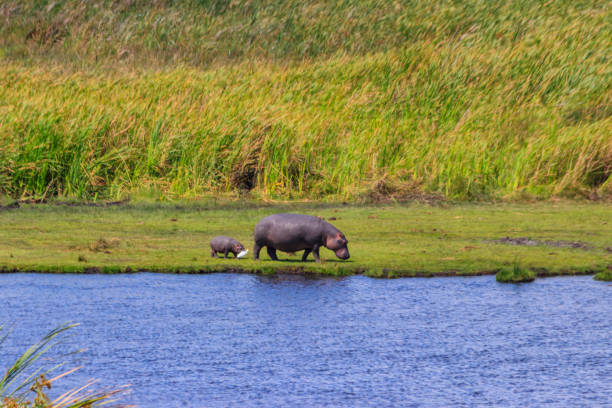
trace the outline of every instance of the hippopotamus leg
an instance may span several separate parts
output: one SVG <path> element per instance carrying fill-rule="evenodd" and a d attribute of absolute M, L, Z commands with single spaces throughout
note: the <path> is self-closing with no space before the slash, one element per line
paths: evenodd
<path fill-rule="evenodd" d="M 254 253 L 254 260 L 258 260 L 259 258 L 260 251 L 262 247 L 255 242 L 254 245 L 253 249 Z"/>
<path fill-rule="evenodd" d="M 211 249 L 211 257 L 217 258 L 218 256 L 217 257 L 217 252 L 213 249 Z"/>
<path fill-rule="evenodd" d="M 304 262 L 308 259 L 307 258 L 311 251 L 311 249 L 305 249 L 302 257 L 302 262 Z"/>
<path fill-rule="evenodd" d="M 276 249 L 271 247 L 267 246 L 267 250 L 268 254 L 272 260 L 277 261 L 278 261 L 278 258 L 276 254 Z"/>
<path fill-rule="evenodd" d="M 228 256 L 229 250 L 228 252 L 227 248 L 224 252 L 224 256 L 227 260 Z"/>
<path fill-rule="evenodd" d="M 315 245 L 312 249 L 313 256 L 315 260 L 315 262 L 320 263 L 319 250 L 320 246 L 319 245 Z"/>

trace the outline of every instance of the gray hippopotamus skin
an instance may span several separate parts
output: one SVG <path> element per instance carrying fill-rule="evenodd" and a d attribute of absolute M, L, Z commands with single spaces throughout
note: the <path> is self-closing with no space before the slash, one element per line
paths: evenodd
<path fill-rule="evenodd" d="M 316 262 L 320 262 L 319 249 L 322 246 L 334 251 L 337 257 L 344 260 L 348 259 L 350 255 L 347 246 L 348 242 L 343 233 L 331 224 L 317 217 L 307 215 L 283 213 L 271 215 L 262 219 L 256 226 L 254 232 L 254 259 L 258 261 L 261 248 L 265 246 L 270 257 L 274 260 L 278 260 L 276 250 L 287 252 L 293 252 L 304 250 L 302 261 L 306 261 L 308 255 L 312 252 Z"/>
<path fill-rule="evenodd" d="M 243 245 L 238 241 L 230 237 L 226 236 L 217 236 L 210 241 L 211 253 L 211 257 L 218 257 L 217 252 L 224 253 L 226 259 L 228 257 L 228 253 L 233 253 L 235 258 L 241 251 L 245 249 Z"/>

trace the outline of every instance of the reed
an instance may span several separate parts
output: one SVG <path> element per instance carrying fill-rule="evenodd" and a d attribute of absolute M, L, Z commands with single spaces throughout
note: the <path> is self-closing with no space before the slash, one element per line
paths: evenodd
<path fill-rule="evenodd" d="M 478 1 L 400 2 L 382 1 L 308 2 L 271 0 L 249 1 L 62 1 L 50 2 L 30 1 L 3 3 L 0 13 L 8 23 L 0 26 L 0 191 L 13 197 L 74 197 L 90 199 L 146 195 L 189 198 L 210 194 L 242 195 L 247 192 L 255 199 L 397 200 L 428 196 L 467 200 L 565 196 L 594 198 L 612 195 L 612 92 L 610 2 L 591 1 Z"/>
<path fill-rule="evenodd" d="M 92 388 L 96 381 L 89 381 L 84 385 L 68 391 L 52 400 L 47 394 L 56 381 L 77 371 L 80 367 L 63 371 L 57 375 L 57 371 L 65 364 L 60 363 L 50 367 L 40 363 L 47 358 L 49 350 L 58 345 L 62 338 L 68 330 L 74 328 L 77 324 L 63 324 L 50 332 L 37 342 L 31 346 L 7 368 L 4 376 L 0 378 L 0 408 L 24 408 L 32 406 L 36 408 L 71 408 L 109 406 L 117 395 L 124 391 L 124 387 L 105 391 L 97 391 Z M 0 348 L 10 334 L 5 326 L 0 326 Z M 27 396 L 30 392 L 35 394 L 33 400 Z M 51 373 L 55 373 L 53 378 L 47 378 Z M 120 408 L 119 404 L 113 407 Z"/>

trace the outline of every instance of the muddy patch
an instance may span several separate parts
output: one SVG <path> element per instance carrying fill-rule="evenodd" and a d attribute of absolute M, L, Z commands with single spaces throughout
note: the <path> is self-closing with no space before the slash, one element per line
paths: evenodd
<path fill-rule="evenodd" d="M 123 199 L 125 200 L 112 201 L 90 202 L 73 202 L 69 201 L 61 202 L 52 203 L 58 206 L 77 207 L 106 207 L 121 206 L 125 205 L 129 203 L 129 199 Z"/>
<path fill-rule="evenodd" d="M 531 239 L 530 237 L 507 237 L 488 241 L 493 243 L 514 245 L 527 246 L 548 246 L 562 248 L 587 249 L 591 249 L 592 247 L 590 244 L 582 242 L 576 241 L 566 241 L 560 240 L 556 241 L 550 240 L 544 241 Z"/>
<path fill-rule="evenodd" d="M 0 205 L 0 211 L 7 210 L 16 209 L 20 207 L 20 206 L 19 202 L 13 202 L 13 203 L 6 205 Z"/>
<path fill-rule="evenodd" d="M 6 205 L 0 205 L 0 211 L 6 210 L 17 209 L 24 205 L 47 204 L 56 206 L 77 207 L 106 207 L 121 206 L 129 204 L 129 199 L 127 199 L 116 201 L 98 201 L 94 202 L 82 201 L 48 201 L 45 199 L 22 199 Z"/>

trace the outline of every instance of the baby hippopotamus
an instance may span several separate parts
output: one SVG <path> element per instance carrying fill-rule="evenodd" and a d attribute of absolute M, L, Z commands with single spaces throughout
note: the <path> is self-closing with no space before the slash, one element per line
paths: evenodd
<path fill-rule="evenodd" d="M 226 236 L 217 236 L 210 241 L 211 253 L 211 257 L 218 257 L 217 252 L 224 253 L 226 259 L 228 257 L 228 253 L 233 253 L 235 257 L 240 258 L 244 256 L 248 252 L 242 244 L 238 241 L 230 237 Z"/>
<path fill-rule="evenodd" d="M 343 233 L 331 224 L 318 217 L 298 214 L 276 214 L 263 218 L 256 226 L 254 232 L 254 259 L 258 261 L 261 248 L 266 246 L 268 254 L 273 260 L 278 260 L 276 250 L 287 252 L 293 252 L 304 250 L 302 261 L 306 261 L 311 251 L 316 262 L 320 262 L 319 249 L 322 245 L 334 251 L 337 257 L 344 260 L 348 259 L 350 255 L 347 246 L 348 242 Z"/>

